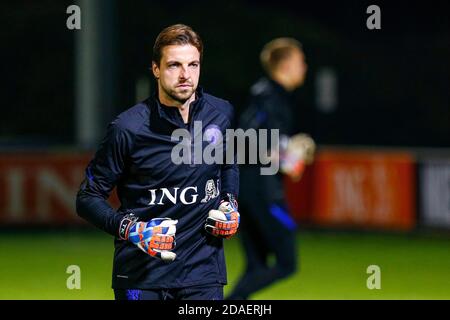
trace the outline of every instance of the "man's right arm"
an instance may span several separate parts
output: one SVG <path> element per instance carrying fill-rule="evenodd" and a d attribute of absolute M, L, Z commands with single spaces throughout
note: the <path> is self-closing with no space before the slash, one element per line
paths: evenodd
<path fill-rule="evenodd" d="M 79 216 L 101 229 L 117 237 L 120 224 L 126 213 L 118 213 L 110 206 L 107 200 L 111 192 L 115 187 L 123 172 L 133 144 L 133 137 L 127 130 L 120 127 L 115 121 L 108 125 L 107 133 L 94 157 L 90 162 L 85 172 L 85 178 L 80 187 L 76 200 L 76 210 Z"/>

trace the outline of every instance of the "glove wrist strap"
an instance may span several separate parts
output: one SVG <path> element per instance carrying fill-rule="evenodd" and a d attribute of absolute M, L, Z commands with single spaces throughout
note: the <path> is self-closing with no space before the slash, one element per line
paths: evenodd
<path fill-rule="evenodd" d="M 222 196 L 221 203 L 225 201 L 230 203 L 237 211 L 238 207 L 238 204 L 235 195 L 231 193 L 226 193 L 226 194 Z"/>
<path fill-rule="evenodd" d="M 122 220 L 121 221 L 119 227 L 119 238 L 123 240 L 128 240 L 129 232 L 132 226 L 137 223 L 137 217 L 133 215 L 135 214 L 129 213 L 131 214 L 126 214 Z"/>

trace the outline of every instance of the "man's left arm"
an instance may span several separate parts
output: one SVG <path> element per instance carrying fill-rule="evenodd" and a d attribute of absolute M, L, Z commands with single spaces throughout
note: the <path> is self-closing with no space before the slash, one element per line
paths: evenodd
<path fill-rule="evenodd" d="M 237 161 L 236 143 L 228 144 L 228 137 L 225 133 L 223 163 L 221 167 L 221 193 L 220 195 L 222 200 L 231 195 L 237 200 L 239 192 L 239 170 L 238 166 Z M 228 115 L 229 123 L 226 129 L 234 129 L 234 109 L 232 105 L 228 103 Z M 231 157 L 233 162 L 227 163 L 227 159 L 230 159 Z M 230 157 L 227 157 L 227 153 L 230 153 L 234 156 Z M 234 138 L 233 134 L 231 138 Z"/>
<path fill-rule="evenodd" d="M 239 169 L 236 163 L 232 164 L 228 164 L 224 163 L 221 170 L 221 194 L 220 192 L 221 200 L 228 196 L 227 195 L 231 194 L 237 199 L 239 192 Z M 236 156 L 233 160 L 236 161 Z"/>
<path fill-rule="evenodd" d="M 238 211 L 238 207 L 237 198 L 239 186 L 239 172 L 237 164 L 223 164 L 221 172 L 222 189 L 220 195 L 221 199 L 219 207 L 217 210 L 210 210 L 206 222 L 205 227 L 206 231 L 216 237 L 228 239 L 236 234 L 240 223 L 240 215 Z"/>
<path fill-rule="evenodd" d="M 237 162 L 236 149 L 232 150 L 228 150 L 228 141 L 226 136 L 223 141 L 224 146 L 223 163 L 221 166 L 220 203 L 218 210 L 210 210 L 205 227 L 206 230 L 211 234 L 215 236 L 228 239 L 236 233 L 239 226 L 240 218 L 237 200 L 239 192 L 239 170 Z M 232 126 L 234 114 L 232 105 L 229 103 L 228 114 L 229 124 L 226 129 L 231 129 L 234 127 Z M 233 157 L 227 157 L 227 152 L 232 152 Z M 232 162 L 228 164 L 227 159 L 232 158 Z M 233 142 L 232 146 L 236 146 Z"/>

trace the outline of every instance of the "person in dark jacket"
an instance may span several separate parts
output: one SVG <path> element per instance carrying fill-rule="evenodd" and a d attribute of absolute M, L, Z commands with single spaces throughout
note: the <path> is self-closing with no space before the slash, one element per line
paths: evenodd
<path fill-rule="evenodd" d="M 296 224 L 288 211 L 284 197 L 283 174 L 279 172 L 274 175 L 261 175 L 260 166 L 256 165 L 241 166 L 240 182 L 240 210 L 243 216 L 240 234 L 247 261 L 246 269 L 228 299 L 247 299 L 251 294 L 272 284 L 276 281 L 287 277 L 295 272 L 297 267 L 297 254 L 295 234 Z M 268 43 L 261 52 L 261 62 L 268 76 L 259 80 L 252 86 L 249 106 L 242 114 L 239 121 L 239 127 L 245 130 L 250 128 L 259 129 L 278 129 L 280 136 L 280 151 L 295 132 L 295 126 L 293 114 L 293 98 L 291 93 L 303 84 L 307 69 L 301 44 L 293 38 L 278 38 Z M 274 263 L 270 263 L 271 254 L 274 258 Z"/>
<path fill-rule="evenodd" d="M 144 299 L 149 300 L 188 299 L 223 300 L 223 287 L 227 282 L 223 243 L 223 238 L 229 238 L 235 234 L 239 225 L 239 216 L 236 199 L 238 195 L 239 175 L 237 164 L 220 163 L 206 164 L 191 151 L 200 140 L 200 148 L 215 144 L 231 125 L 233 117 L 233 107 L 229 102 L 205 93 L 198 85 L 203 47 L 200 37 L 188 26 L 179 24 L 165 28 L 158 36 L 154 44 L 152 70 L 157 83 L 157 90 L 153 96 L 120 114 L 108 127 L 106 136 L 86 169 L 86 176 L 77 195 L 76 206 L 79 215 L 94 225 L 115 237 L 115 246 L 112 283 L 116 299 Z M 116 186 L 121 208 L 115 210 L 108 204 L 107 199 Z M 187 140 L 180 140 L 180 130 L 191 137 Z M 182 162 L 174 150 L 183 150 Z"/>

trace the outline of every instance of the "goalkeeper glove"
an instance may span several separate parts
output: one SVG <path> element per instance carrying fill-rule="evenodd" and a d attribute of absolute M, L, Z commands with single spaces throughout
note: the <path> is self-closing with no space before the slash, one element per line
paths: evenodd
<path fill-rule="evenodd" d="M 316 145 L 313 139 L 309 135 L 301 133 L 293 136 L 283 143 L 282 144 L 280 149 L 281 159 L 280 165 L 281 167 L 281 171 L 291 177 L 295 181 L 300 180 L 307 164 L 311 164 L 314 160 L 314 156 Z"/>
<path fill-rule="evenodd" d="M 205 230 L 212 235 L 220 238 L 224 238 L 228 239 L 232 237 L 236 233 L 239 226 L 240 220 L 240 215 L 238 211 L 238 206 L 237 202 L 232 194 L 227 194 L 226 196 L 220 203 L 218 210 L 210 210 L 206 222 L 205 226 Z"/>
<path fill-rule="evenodd" d="M 119 231 L 119 237 L 123 240 L 127 240 L 133 243 L 143 251 L 153 257 L 155 257 L 167 262 L 172 262 L 176 257 L 176 253 L 169 251 L 174 249 L 176 244 L 175 240 L 176 226 L 178 220 L 173 220 L 169 218 L 155 218 L 147 222 L 138 222 L 136 217 L 132 214 L 128 214 L 121 221 Z"/>

